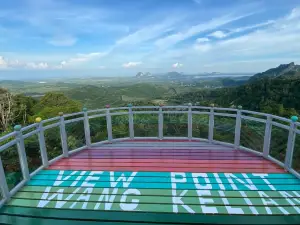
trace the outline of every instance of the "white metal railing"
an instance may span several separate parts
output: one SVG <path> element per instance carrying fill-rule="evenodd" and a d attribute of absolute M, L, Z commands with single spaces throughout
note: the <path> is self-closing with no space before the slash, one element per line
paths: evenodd
<path fill-rule="evenodd" d="M 298 118 L 294 116 L 290 119 L 283 118 L 267 114 L 245 110 L 240 107 L 236 109 L 230 108 L 218 108 L 213 106 L 209 107 L 193 106 L 189 104 L 186 106 L 133 106 L 129 103 L 128 107 L 111 108 L 107 104 L 106 109 L 88 110 L 85 107 L 82 112 L 65 115 L 61 112 L 58 117 L 45 120 L 41 120 L 41 118 L 36 118 L 36 123 L 23 128 L 19 125 L 15 126 L 13 132 L 0 138 L 0 143 L 7 142 L 0 146 L 0 153 L 4 151 L 8 148 L 16 144 L 22 173 L 24 179 L 15 187 L 11 190 L 9 190 L 2 161 L 0 156 L 0 184 L 3 200 L 0 199 L 0 207 L 7 201 L 33 176 L 40 170 L 49 166 L 49 165 L 62 158 L 92 146 L 96 146 L 102 143 L 116 141 L 113 139 L 112 116 L 128 115 L 128 130 L 129 136 L 121 139 L 137 139 L 144 138 L 136 136 L 134 128 L 134 115 L 146 114 L 156 114 L 158 126 L 157 137 L 146 137 L 152 139 L 156 138 L 162 140 L 164 137 L 164 114 L 187 114 L 187 136 L 183 137 L 171 137 L 171 139 L 184 138 L 191 140 L 195 139 L 207 141 L 210 143 L 221 144 L 231 146 L 237 150 L 243 150 L 252 152 L 276 163 L 295 175 L 296 177 L 300 178 L 300 174 L 292 168 L 292 163 L 296 134 L 300 134 L 300 123 L 297 122 Z M 263 152 L 259 152 L 241 145 L 241 136 L 242 120 L 255 121 L 259 123 L 265 124 L 263 147 Z M 270 156 L 270 146 L 272 130 L 272 126 L 278 127 L 287 130 L 288 136 L 284 163 Z M 234 143 L 221 142 L 214 139 L 215 121 L 215 116 L 220 117 L 235 118 Z M 30 174 L 28 166 L 24 142 L 24 139 L 37 134 L 42 162 L 42 166 Z M 78 122 L 83 120 L 85 142 L 84 146 L 73 150 L 69 152 L 67 140 L 66 124 Z M 47 152 L 44 131 L 55 127 L 59 127 L 62 151 L 60 155 L 49 161 Z M 91 142 L 90 120 L 99 117 L 105 118 L 106 122 L 107 140 L 95 143 Z M 193 137 L 193 115 L 200 115 L 208 115 L 208 135 L 207 139 L 201 139 L 197 137 Z M 71 118 L 77 115 L 77 118 Z"/>

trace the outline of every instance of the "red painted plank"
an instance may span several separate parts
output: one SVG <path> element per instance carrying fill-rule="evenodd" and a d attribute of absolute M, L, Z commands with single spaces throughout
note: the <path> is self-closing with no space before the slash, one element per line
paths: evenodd
<path fill-rule="evenodd" d="M 69 162 L 61 161 L 53 164 L 53 166 L 75 166 L 73 167 L 82 166 L 88 166 L 97 167 L 101 166 L 106 167 L 148 167 L 146 168 L 157 167 L 178 168 L 230 168 L 239 169 L 243 168 L 266 169 L 278 169 L 281 167 L 277 166 L 268 164 L 263 165 L 251 164 L 223 164 L 219 163 L 213 164 L 212 163 L 206 164 L 198 164 L 170 163 L 110 163 L 112 162 L 104 163 L 82 162 Z"/>
<path fill-rule="evenodd" d="M 98 159 L 92 158 L 82 159 L 74 158 L 70 157 L 72 158 L 66 158 L 59 161 L 59 162 L 63 161 L 68 162 L 74 162 L 101 163 L 106 163 L 110 162 L 115 163 L 178 163 L 199 164 L 204 164 L 209 163 L 216 164 L 214 163 L 231 164 L 274 164 L 270 161 L 264 160 L 265 159 L 255 160 L 225 160 L 219 161 L 221 160 L 195 160 L 175 159 L 124 159 L 113 158 L 107 159 Z"/>
<path fill-rule="evenodd" d="M 176 172 L 216 172 L 237 173 L 287 173 L 282 169 L 256 169 L 250 168 L 252 169 L 242 168 L 171 168 L 149 167 L 151 168 L 145 167 L 107 167 L 97 166 L 99 167 L 93 166 L 51 166 L 47 169 L 52 170 L 78 170 L 111 171 L 143 171 L 164 172 L 171 172 L 169 171 Z"/>

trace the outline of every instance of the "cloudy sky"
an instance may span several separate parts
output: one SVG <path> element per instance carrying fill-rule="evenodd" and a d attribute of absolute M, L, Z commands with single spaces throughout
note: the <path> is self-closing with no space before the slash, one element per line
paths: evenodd
<path fill-rule="evenodd" d="M 139 71 L 159 72 L 176 71 L 191 73 L 219 71 L 217 72 L 255 72 L 264 70 L 282 63 L 287 63 L 291 62 L 300 63 L 300 0 L 140 0 L 11 0 L 0 2 L 0 73 L 11 77 L 11 71 L 27 74 L 34 74 L 39 76 L 45 74 L 63 74 L 73 73 L 77 75 L 133 75 Z"/>

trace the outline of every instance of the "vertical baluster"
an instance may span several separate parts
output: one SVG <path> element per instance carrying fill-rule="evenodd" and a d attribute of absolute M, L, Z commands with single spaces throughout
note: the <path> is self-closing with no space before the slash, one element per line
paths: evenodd
<path fill-rule="evenodd" d="M 134 139 L 134 121 L 133 117 L 132 104 L 128 104 L 129 110 L 128 108 L 129 112 L 128 110 L 129 116 L 129 133 L 130 139 Z"/>
<path fill-rule="evenodd" d="M 38 136 L 40 149 L 42 161 L 44 168 L 47 168 L 49 165 L 48 157 L 46 147 L 45 139 L 44 134 L 43 123 L 41 121 L 43 120 L 39 117 L 35 119 L 36 123 L 38 123 Z"/>
<path fill-rule="evenodd" d="M 263 156 L 264 158 L 268 158 L 270 149 L 271 136 L 272 130 L 272 116 L 270 115 L 268 115 L 267 118 L 265 130 L 264 141 L 263 152 Z"/>
<path fill-rule="evenodd" d="M 213 142 L 214 128 L 214 104 L 212 104 L 211 107 L 209 117 L 209 138 L 208 136 L 209 140 L 209 143 L 212 143 Z"/>
<path fill-rule="evenodd" d="M 236 115 L 236 119 L 235 134 L 235 138 L 234 143 L 235 149 L 238 149 L 240 146 L 240 142 L 241 126 L 241 114 L 242 106 L 238 106 L 237 114 Z"/>
<path fill-rule="evenodd" d="M 191 106 L 192 108 L 192 103 L 189 103 L 188 106 L 188 139 L 191 140 L 192 138 L 192 110 Z"/>
<path fill-rule="evenodd" d="M 298 121 L 298 117 L 296 116 L 292 116 L 290 126 L 288 139 L 286 155 L 285 160 L 284 166 L 285 164 L 285 169 L 288 170 L 291 168 L 292 161 L 294 148 L 295 144 L 296 133 L 295 132 L 296 124 L 294 124 Z"/>
<path fill-rule="evenodd" d="M 25 149 L 24 140 L 21 129 L 22 128 L 21 125 L 16 125 L 14 128 L 14 129 L 16 133 L 17 147 L 20 163 L 23 176 L 24 180 L 28 181 L 30 178 L 29 170 L 28 165 Z"/>
<path fill-rule="evenodd" d="M 108 142 L 112 142 L 113 138 L 112 137 L 112 124 L 110 112 L 110 105 L 106 105 L 106 118 L 107 128 Z"/>
<path fill-rule="evenodd" d="M 87 147 L 91 147 L 91 143 L 90 128 L 88 114 L 88 112 L 87 108 L 83 108 L 84 116 L 84 125 L 85 139 L 86 145 Z"/>
<path fill-rule="evenodd" d="M 60 119 L 60 127 L 61 143 L 63 152 L 63 156 L 66 157 L 70 156 L 69 155 L 68 149 L 67 136 L 65 127 L 64 116 L 63 112 L 61 112 L 59 113 Z"/>
<path fill-rule="evenodd" d="M 159 114 L 159 123 L 158 121 L 159 129 L 158 133 L 159 135 L 159 139 L 162 140 L 163 138 L 163 106 L 165 105 L 161 104 L 160 103 Z"/>
<path fill-rule="evenodd" d="M 11 196 L 10 195 L 9 189 L 7 184 L 4 168 L 2 162 L 1 155 L 0 158 L 0 179 L 1 183 L 0 181 L 0 186 L 2 193 L 3 197 L 7 200 L 5 201 L 9 201 Z"/>

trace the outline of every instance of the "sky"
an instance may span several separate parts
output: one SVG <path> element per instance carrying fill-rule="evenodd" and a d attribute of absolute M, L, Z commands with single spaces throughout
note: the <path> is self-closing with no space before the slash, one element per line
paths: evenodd
<path fill-rule="evenodd" d="M 32 76 L 44 77 L 56 75 L 61 77 L 69 75 L 80 76 L 98 75 L 103 76 L 133 76 L 138 72 L 162 73 L 172 71 L 188 73 L 217 72 L 259 72 L 278 65 L 293 62 L 300 64 L 300 0 L 294 0 L 83 0 L 11 0 L 9 1 L 0 1 L 0 78 L 10 78 L 21 75 L 25 77 Z"/>

